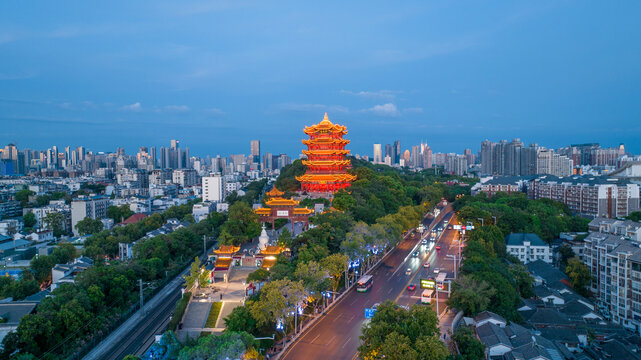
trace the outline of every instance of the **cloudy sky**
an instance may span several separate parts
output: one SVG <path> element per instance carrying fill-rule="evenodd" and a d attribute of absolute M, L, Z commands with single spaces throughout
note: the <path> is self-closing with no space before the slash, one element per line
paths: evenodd
<path fill-rule="evenodd" d="M 517 138 L 553 148 L 580 142 L 598 142 L 607 147 L 623 142 L 632 151 L 641 154 L 641 1 L 592 2 L 578 1 L 389 2 L 367 1 L 288 2 L 223 0 L 206 2 L 164 1 L 52 2 L 2 1 L 0 10 L 0 143 L 17 142 L 21 149 L 84 145 L 95 151 L 113 151 L 118 145 L 135 154 L 138 146 L 167 146 L 170 139 L 178 139 L 196 155 L 249 153 L 249 140 L 261 139 L 263 152 L 286 153 L 296 157 L 300 152 L 303 126 L 320 121 L 326 110 L 332 121 L 347 125 L 353 153 L 371 154 L 373 143 L 390 143 L 399 138 L 405 148 L 424 140 L 437 152 L 461 152 L 465 148 L 479 149 L 481 141 Z"/>

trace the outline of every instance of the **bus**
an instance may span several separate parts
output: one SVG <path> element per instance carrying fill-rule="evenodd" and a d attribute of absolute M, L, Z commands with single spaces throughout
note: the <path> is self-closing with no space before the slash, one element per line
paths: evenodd
<path fill-rule="evenodd" d="M 372 275 L 365 275 L 360 278 L 357 283 L 357 287 L 356 288 L 357 292 L 366 292 L 372 287 L 373 279 Z"/>
<path fill-rule="evenodd" d="M 434 290 L 432 289 L 425 289 L 422 294 L 421 297 L 421 303 L 424 304 L 430 304 L 431 302 L 432 297 L 434 293 Z"/>

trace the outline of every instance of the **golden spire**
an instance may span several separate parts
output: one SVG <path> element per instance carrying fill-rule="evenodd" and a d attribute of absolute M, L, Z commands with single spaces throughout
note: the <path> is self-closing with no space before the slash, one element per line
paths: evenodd
<path fill-rule="evenodd" d="M 326 122 L 331 124 L 331 123 L 328 118 L 327 112 L 325 112 L 324 117 L 321 123 Z"/>

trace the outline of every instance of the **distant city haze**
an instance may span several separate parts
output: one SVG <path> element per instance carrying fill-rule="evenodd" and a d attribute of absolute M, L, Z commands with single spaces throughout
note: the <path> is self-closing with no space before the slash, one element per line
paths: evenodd
<path fill-rule="evenodd" d="M 627 1 L 592 3 L 577 1 L 514 2 L 492 1 L 475 4 L 408 2 L 318 2 L 314 3 L 228 2 L 138 2 L 116 1 L 99 4 L 43 2 L 31 6 L 21 2 L 2 2 L 0 12 L 0 144 L 16 143 L 19 148 L 45 149 L 54 146 L 83 146 L 92 151 L 115 151 L 118 146 L 135 155 L 140 146 L 166 146 L 170 139 L 179 139 L 196 156 L 250 153 L 249 140 L 260 139 L 262 152 L 285 153 L 296 159 L 302 150 L 303 126 L 319 122 L 327 111 L 331 121 L 348 127 L 351 153 L 373 156 L 372 144 L 390 144 L 399 139 L 403 151 L 419 143 L 427 143 L 434 152 L 478 152 L 482 141 L 520 138 L 526 145 L 532 142 L 551 148 L 596 141 L 605 147 L 616 147 L 622 142 L 629 153 L 641 153 L 641 28 L 641 2 Z"/>

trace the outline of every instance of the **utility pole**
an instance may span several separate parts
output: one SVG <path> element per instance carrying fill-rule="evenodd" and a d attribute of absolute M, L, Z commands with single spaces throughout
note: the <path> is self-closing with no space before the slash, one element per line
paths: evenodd
<path fill-rule="evenodd" d="M 204 256 L 206 257 L 207 252 L 206 245 L 206 235 L 203 235 L 203 244 Z"/>
<path fill-rule="evenodd" d="M 139 287 L 140 297 L 140 301 L 141 317 L 144 316 L 144 305 L 143 300 L 144 302 L 143 295 L 143 286 L 142 279 L 139 279 Z"/>

